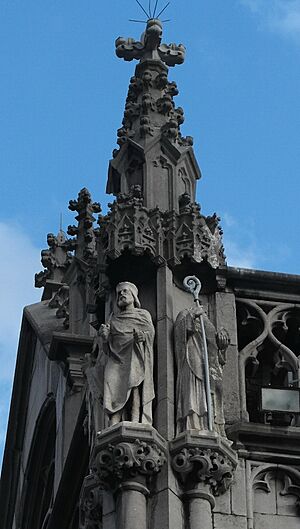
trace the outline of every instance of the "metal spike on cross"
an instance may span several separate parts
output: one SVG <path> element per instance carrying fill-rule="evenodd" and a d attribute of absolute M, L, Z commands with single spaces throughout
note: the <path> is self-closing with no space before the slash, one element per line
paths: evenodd
<path fill-rule="evenodd" d="M 152 11 L 152 0 L 149 0 L 148 7 L 148 12 L 139 0 L 135 0 L 143 12 L 147 17 L 147 20 L 145 21 L 133 19 L 130 19 L 130 21 L 135 22 L 145 23 L 148 20 L 152 18 L 159 18 L 159 17 L 167 8 L 170 4 L 172 2 L 168 1 L 167 4 L 161 10 L 157 15 L 156 12 L 158 7 L 159 1 L 160 0 L 156 0 L 155 3 L 154 9 Z M 170 20 L 168 19 L 169 20 L 165 20 L 162 22 L 166 22 Z"/>

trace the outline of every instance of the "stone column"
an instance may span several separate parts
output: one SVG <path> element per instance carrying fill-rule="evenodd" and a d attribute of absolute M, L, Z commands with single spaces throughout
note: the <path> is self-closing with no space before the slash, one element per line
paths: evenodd
<path fill-rule="evenodd" d="M 215 505 L 215 501 L 213 496 L 207 490 L 207 486 L 200 486 L 195 488 L 184 493 L 183 500 L 188 503 L 189 507 L 189 525 L 190 529 L 213 529 L 212 518 L 212 510 Z"/>
<path fill-rule="evenodd" d="M 146 515 L 147 501 L 146 499 L 149 494 L 149 489 L 143 484 L 133 480 L 134 481 L 126 481 L 120 485 L 117 494 L 116 508 L 117 514 L 117 528 L 147 529 L 147 513 Z"/>
<path fill-rule="evenodd" d="M 214 497 L 223 493 L 228 489 L 232 482 L 233 474 L 237 464 L 237 458 L 235 453 L 231 448 L 228 440 L 212 432 L 191 430 L 184 432 L 175 438 L 170 444 L 170 450 L 172 457 L 172 466 L 180 481 L 183 492 L 182 496 L 184 503 L 188 504 L 188 521 L 190 529 L 213 529 L 212 516 L 212 510 L 215 504 Z"/>
<path fill-rule="evenodd" d="M 111 491 L 115 497 L 116 515 L 116 529 L 147 529 L 147 497 L 150 492 L 150 478 L 159 472 L 166 461 L 167 446 L 165 441 L 151 425 L 127 422 L 121 422 L 99 433 L 97 437 L 91 458 L 91 474 L 101 487 Z"/>

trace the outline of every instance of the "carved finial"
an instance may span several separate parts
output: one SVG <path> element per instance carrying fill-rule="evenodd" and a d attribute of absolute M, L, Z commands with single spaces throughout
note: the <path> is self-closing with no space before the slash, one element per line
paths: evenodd
<path fill-rule="evenodd" d="M 150 18 L 147 22 L 146 30 L 142 35 L 140 41 L 136 41 L 132 38 L 127 38 L 119 37 L 116 41 L 116 53 L 119 58 L 122 58 L 126 61 L 130 61 L 134 59 L 139 59 L 143 62 L 150 59 L 160 61 L 164 63 L 168 66 L 174 66 L 177 64 L 181 64 L 184 62 L 185 54 L 185 47 L 181 44 L 177 45 L 173 43 L 168 45 L 164 44 L 161 44 L 162 30 L 162 22 L 157 18 Z"/>
<path fill-rule="evenodd" d="M 72 248 L 72 241 L 67 238 L 64 232 L 60 229 L 56 237 L 53 233 L 49 233 L 47 236 L 48 249 L 42 250 L 41 255 L 41 262 L 45 269 L 39 273 L 35 275 L 35 286 L 39 288 L 45 287 L 47 282 L 51 281 L 51 283 L 57 285 L 62 283 L 64 274 L 70 263 L 72 258 L 70 251 Z M 48 299 L 52 297 L 52 289 L 48 293 L 44 294 L 43 298 Z"/>
<path fill-rule="evenodd" d="M 92 202 L 91 196 L 87 188 L 84 188 L 79 192 L 77 200 L 69 200 L 69 209 L 72 211 L 77 211 L 78 215 L 75 217 L 78 222 L 78 226 L 68 226 L 68 235 L 76 236 L 75 245 L 75 253 L 78 258 L 88 259 L 94 255 L 95 249 L 95 236 L 93 227 L 93 223 L 96 219 L 93 217 L 93 213 L 101 213 L 101 208 L 99 202 Z"/>

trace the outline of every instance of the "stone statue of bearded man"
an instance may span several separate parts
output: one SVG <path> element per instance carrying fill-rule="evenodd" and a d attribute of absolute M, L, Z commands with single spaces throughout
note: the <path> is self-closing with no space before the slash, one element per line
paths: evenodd
<path fill-rule="evenodd" d="M 116 286 L 116 298 L 117 309 L 111 316 L 107 323 L 102 325 L 99 330 L 99 335 L 102 340 L 102 349 L 106 357 L 104 372 L 104 391 L 103 402 L 105 413 L 110 417 L 110 426 L 123 420 L 152 424 L 152 402 L 154 398 L 153 369 L 153 344 L 155 332 L 150 314 L 147 310 L 140 308 L 140 303 L 138 297 L 138 288 L 130 282 L 122 282 Z"/>

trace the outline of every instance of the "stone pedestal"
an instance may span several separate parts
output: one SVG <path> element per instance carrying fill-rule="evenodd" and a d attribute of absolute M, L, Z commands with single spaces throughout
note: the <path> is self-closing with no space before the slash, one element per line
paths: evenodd
<path fill-rule="evenodd" d="M 215 504 L 214 497 L 225 492 L 232 483 L 233 474 L 237 464 L 237 458 L 235 453 L 231 448 L 228 440 L 212 432 L 189 430 L 176 437 L 170 444 L 170 451 L 172 458 L 172 466 L 180 481 L 183 492 L 183 502 L 188 505 L 188 520 L 190 529 L 212 529 L 212 510 Z"/>
<path fill-rule="evenodd" d="M 147 529 L 147 498 L 150 493 L 154 476 L 159 472 L 166 461 L 167 447 L 166 442 L 151 425 L 127 422 L 121 422 L 101 432 L 97 436 L 91 459 L 91 472 L 99 488 L 112 492 L 115 500 L 116 518 L 116 527 L 124 529 Z"/>

